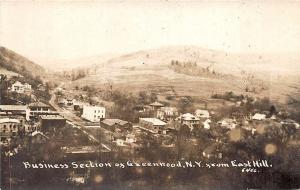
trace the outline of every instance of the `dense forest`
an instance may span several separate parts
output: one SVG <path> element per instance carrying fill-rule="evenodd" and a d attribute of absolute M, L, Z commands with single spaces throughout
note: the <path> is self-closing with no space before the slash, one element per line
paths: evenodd
<path fill-rule="evenodd" d="M 36 64 L 22 56 L 21 56 L 14 52 L 3 47 L 0 47 L 0 67 L 1 67 L 9 71 L 11 71 L 17 73 L 25 78 L 26 78 L 26 82 L 30 84 L 34 87 L 43 82 L 42 81 L 41 76 L 45 75 L 45 70 L 40 66 Z"/>

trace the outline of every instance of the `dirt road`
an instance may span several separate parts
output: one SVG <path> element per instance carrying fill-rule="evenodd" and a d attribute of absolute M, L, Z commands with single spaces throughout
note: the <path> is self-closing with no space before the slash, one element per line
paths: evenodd
<path fill-rule="evenodd" d="M 110 151 L 111 151 L 111 148 L 108 146 L 104 144 L 97 139 L 90 133 L 86 130 L 84 129 L 85 121 L 84 121 L 79 117 L 70 111 L 62 108 L 56 104 L 56 97 L 57 99 L 56 93 L 58 90 L 58 89 L 63 87 L 64 83 L 61 83 L 60 85 L 51 92 L 51 99 L 49 100 L 49 104 L 62 116 L 66 119 L 69 124 L 75 128 L 79 129 L 80 130 L 89 137 L 89 139 L 100 144 L 106 149 Z"/>

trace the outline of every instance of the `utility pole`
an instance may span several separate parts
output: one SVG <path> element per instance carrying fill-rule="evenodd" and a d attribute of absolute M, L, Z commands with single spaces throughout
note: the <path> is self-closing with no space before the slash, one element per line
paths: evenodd
<path fill-rule="evenodd" d="M 101 116 L 99 123 L 99 127 L 100 127 L 98 131 L 99 141 L 100 145 L 99 146 L 99 151 L 98 156 L 100 159 L 101 162 L 102 158 L 101 160 L 101 155 L 102 141 L 102 134 L 101 129 L 102 131 L 101 127 L 101 123 L 103 120 L 103 119 Z"/>
<path fill-rule="evenodd" d="M 183 122 L 182 119 L 182 115 L 180 115 L 180 124 L 179 129 L 177 135 L 177 147 L 178 145 L 177 150 L 177 159 L 180 160 L 181 158 L 181 142 L 182 130 L 182 126 Z"/>

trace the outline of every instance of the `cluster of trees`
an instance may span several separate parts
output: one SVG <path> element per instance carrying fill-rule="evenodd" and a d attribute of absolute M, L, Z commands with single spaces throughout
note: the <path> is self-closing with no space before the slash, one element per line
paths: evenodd
<path fill-rule="evenodd" d="M 227 92 L 223 93 L 225 94 L 214 94 L 210 97 L 216 99 L 223 99 L 229 101 L 241 101 L 245 99 L 245 98 L 247 99 L 251 98 L 250 97 L 242 95 L 241 93 L 241 95 L 237 95 L 235 94 L 231 91 Z"/>
<path fill-rule="evenodd" d="M 246 95 L 245 97 L 243 94 L 239 95 L 234 94 L 231 90 L 230 92 L 226 92 L 223 94 L 213 94 L 211 97 L 215 99 L 223 99 L 223 100 L 235 102 L 242 101 L 241 104 L 245 108 L 250 111 L 255 109 L 259 111 L 270 111 L 275 113 L 276 111 L 276 109 L 269 98 L 267 97 L 261 98 L 257 98 L 256 100 L 252 97 Z M 243 102 L 244 99 L 247 102 Z"/>
<path fill-rule="evenodd" d="M 151 92 L 149 93 L 142 91 L 135 95 L 131 93 L 126 93 L 116 90 L 111 93 L 110 99 L 107 100 L 110 101 L 114 102 L 114 106 L 112 109 L 111 116 L 118 117 L 118 118 L 133 122 L 138 122 L 139 117 L 151 117 L 156 116 L 154 115 L 157 114 L 150 110 L 146 111 L 142 113 L 136 110 L 137 106 L 148 105 L 153 102 L 158 100 L 158 98 L 156 94 Z M 195 108 L 194 106 L 194 102 L 193 98 L 189 96 L 185 96 L 180 98 L 176 106 L 177 107 L 179 112 L 182 113 L 194 112 Z M 162 103 L 166 106 L 170 106 L 168 102 L 159 101 Z"/>
<path fill-rule="evenodd" d="M 178 102 L 177 106 L 179 113 L 193 113 L 195 109 L 194 106 L 192 97 L 188 96 L 184 97 L 181 97 Z"/>
<path fill-rule="evenodd" d="M 290 118 L 296 120 L 298 122 L 300 122 L 300 98 L 299 93 L 298 95 L 291 97 L 293 96 L 289 96 L 287 100 L 287 103 L 290 114 Z"/>
<path fill-rule="evenodd" d="M 175 66 L 190 67 L 197 67 L 197 64 L 198 63 L 189 61 L 185 62 L 181 62 L 177 60 L 172 60 L 171 62 L 171 66 Z"/>
<path fill-rule="evenodd" d="M 138 97 L 138 104 L 149 104 L 157 100 L 157 97 L 155 93 L 148 93 L 144 91 L 140 91 L 142 92 L 139 92 L 137 99 Z"/>
<path fill-rule="evenodd" d="M 229 106 L 220 108 L 217 114 L 214 116 L 216 120 L 219 120 L 225 117 L 235 118 L 238 120 L 244 120 L 245 117 L 247 117 L 255 112 L 266 113 L 268 118 L 269 117 L 273 116 L 271 115 L 277 114 L 277 109 L 275 105 L 271 102 L 269 98 L 266 97 L 261 99 L 257 99 L 256 101 L 252 101 L 248 100 L 247 102 L 241 102 L 243 103 L 239 106 Z"/>
<path fill-rule="evenodd" d="M 258 93 L 262 91 L 267 90 L 268 88 L 264 82 L 264 81 L 257 78 L 252 74 L 245 74 L 245 76 L 241 76 L 244 78 L 242 78 L 243 88 L 245 91 L 246 92 Z"/>
<path fill-rule="evenodd" d="M 155 94 L 151 93 L 141 92 L 137 95 L 135 95 L 131 93 L 127 93 L 121 92 L 117 90 L 113 90 L 111 95 L 110 100 L 114 102 L 114 105 L 111 110 L 110 115 L 113 117 L 119 118 L 125 120 L 133 122 L 138 122 L 139 117 L 146 117 L 152 115 L 150 112 L 142 113 L 137 112 L 135 108 L 139 105 L 146 105 L 156 100 L 157 100 L 157 96 Z"/>
<path fill-rule="evenodd" d="M 89 95 L 90 95 L 96 92 L 97 90 L 95 87 L 87 85 L 86 85 L 82 87 L 82 90 L 87 92 L 88 94 Z M 78 90 L 78 87 L 77 88 Z"/>
<path fill-rule="evenodd" d="M 49 81 L 45 83 L 45 91 L 48 93 L 50 93 L 50 89 L 51 90 L 57 87 L 59 85 L 55 82 L 49 82 Z"/>
<path fill-rule="evenodd" d="M 15 92 L 9 92 L 8 89 L 15 81 L 19 81 L 23 83 L 27 83 L 32 84 L 34 83 L 33 88 L 36 88 L 37 86 L 42 81 L 38 76 L 38 80 L 34 80 L 33 82 L 30 78 L 26 78 L 17 76 L 12 77 L 9 81 L 6 75 L 1 75 L 0 86 L 0 103 L 3 104 L 8 104 L 15 103 L 15 101 L 22 102 L 23 104 L 27 104 L 31 102 L 31 96 L 27 94 L 19 94 Z M 46 97 L 49 97 L 49 94 L 47 94 Z"/>
<path fill-rule="evenodd" d="M 13 76 L 10 80 L 10 82 L 11 84 L 16 81 L 20 81 L 22 83 L 27 83 L 31 85 L 33 89 L 35 89 L 39 86 L 37 85 L 43 84 L 43 81 L 41 77 L 39 76 L 33 76 L 30 72 L 30 76 L 23 75 L 24 77 L 17 76 Z"/>
<path fill-rule="evenodd" d="M 24 103 L 22 104 L 27 104 L 31 103 L 31 96 L 26 94 L 20 94 L 16 92 L 11 92 L 13 93 L 9 93 L 10 99 L 17 100 L 20 102 Z"/>
<path fill-rule="evenodd" d="M 74 69 L 70 71 L 63 71 L 62 76 L 63 74 L 63 77 L 70 79 L 73 81 L 83 78 L 90 74 L 90 70 L 88 69 L 82 68 L 78 68 L 80 69 Z"/>
<path fill-rule="evenodd" d="M 42 83 L 42 80 L 41 77 L 36 74 L 40 72 L 38 72 L 32 71 L 27 69 L 24 65 L 18 64 L 16 63 L 18 62 L 11 60 L 13 59 L 5 59 L 4 57 L 0 56 L 0 67 L 2 67 L 10 71 L 17 73 L 23 76 L 23 80 L 26 80 L 27 83 L 31 84 L 33 88 L 36 88 L 38 84 Z M 22 77 L 17 77 L 20 78 Z"/>
<path fill-rule="evenodd" d="M 9 85 L 7 80 L 7 76 L 2 74 L 0 74 L 0 104 L 6 104 L 8 100 L 8 85 Z"/>
<path fill-rule="evenodd" d="M 215 72 L 216 71 L 212 69 L 211 70 L 209 66 L 205 68 L 198 66 L 196 62 L 192 62 L 188 61 L 189 62 L 181 62 L 177 60 L 172 60 L 170 66 L 169 64 L 169 68 L 178 73 L 180 73 L 195 76 L 206 76 L 219 75 Z"/>

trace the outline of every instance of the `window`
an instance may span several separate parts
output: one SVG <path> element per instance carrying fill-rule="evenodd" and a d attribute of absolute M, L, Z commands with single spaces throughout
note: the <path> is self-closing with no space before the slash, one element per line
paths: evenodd
<path fill-rule="evenodd" d="M 6 129 L 6 125 L 4 125 L 3 128 Z"/>

